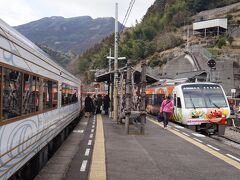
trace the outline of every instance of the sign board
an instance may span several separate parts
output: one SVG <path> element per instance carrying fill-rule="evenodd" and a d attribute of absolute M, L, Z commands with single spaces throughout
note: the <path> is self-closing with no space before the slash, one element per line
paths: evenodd
<path fill-rule="evenodd" d="M 231 89 L 231 93 L 236 93 L 236 89 Z"/>

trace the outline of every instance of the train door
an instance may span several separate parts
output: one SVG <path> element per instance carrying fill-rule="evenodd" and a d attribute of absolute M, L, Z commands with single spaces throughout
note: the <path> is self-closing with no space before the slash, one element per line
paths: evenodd
<path fill-rule="evenodd" d="M 181 100 L 179 96 L 180 95 L 175 92 L 173 92 L 174 107 L 174 120 L 180 122 L 182 121 L 182 107 Z"/>
<path fill-rule="evenodd" d="M 176 92 L 173 92 L 173 96 L 174 104 L 174 114 L 177 114 L 177 97 Z"/>

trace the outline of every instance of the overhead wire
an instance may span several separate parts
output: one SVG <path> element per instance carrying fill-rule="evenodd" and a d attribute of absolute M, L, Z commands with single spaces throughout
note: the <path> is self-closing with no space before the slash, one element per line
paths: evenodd
<path fill-rule="evenodd" d="M 133 0 L 131 0 L 129 4 L 128 8 L 124 17 L 122 24 L 124 24 L 128 13 L 129 13 L 129 11 L 132 5 Z"/>
<path fill-rule="evenodd" d="M 131 0 L 129 4 L 129 6 L 126 13 L 123 21 L 122 24 L 123 25 L 120 32 L 123 31 L 129 17 L 131 13 L 133 7 L 135 3 L 135 0 Z"/>

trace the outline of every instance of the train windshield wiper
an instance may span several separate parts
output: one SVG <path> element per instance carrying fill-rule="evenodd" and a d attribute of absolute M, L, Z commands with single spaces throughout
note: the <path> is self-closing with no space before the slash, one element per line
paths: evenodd
<path fill-rule="evenodd" d="M 212 101 L 208 96 L 207 96 L 210 103 L 214 105 L 216 108 L 220 109 L 220 107 L 216 104 L 213 102 Z"/>
<path fill-rule="evenodd" d="M 213 105 L 219 109 L 220 109 L 220 107 L 214 103 L 212 102 L 211 102 Z"/>
<path fill-rule="evenodd" d="M 196 108 L 193 102 L 191 95 L 189 95 L 190 99 L 191 102 L 194 109 L 196 109 Z"/>

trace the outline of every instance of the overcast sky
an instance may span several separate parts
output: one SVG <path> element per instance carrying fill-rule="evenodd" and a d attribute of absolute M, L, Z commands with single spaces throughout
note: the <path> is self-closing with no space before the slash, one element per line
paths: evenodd
<path fill-rule="evenodd" d="M 0 18 L 12 26 L 28 23 L 28 22 L 40 19 L 44 17 L 57 16 L 69 17 L 82 16 L 88 15 L 94 18 L 101 17 L 115 17 L 115 3 L 118 2 L 119 6 L 119 21 L 122 22 L 129 5 L 130 0 L 0 0 Z M 127 23 L 127 26 L 135 25 L 136 18 L 139 22 L 146 12 L 148 8 L 152 5 L 155 0 L 135 0 L 135 4 L 133 8 L 130 16 Z"/>

